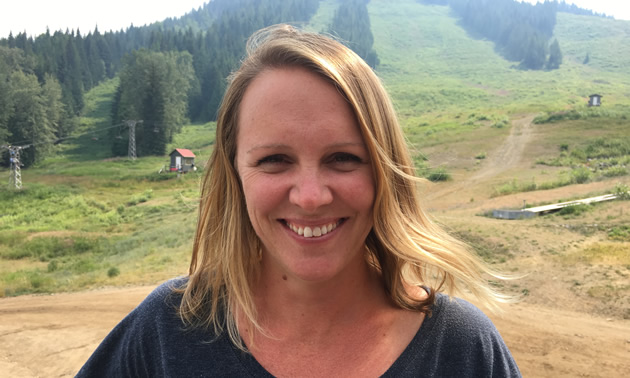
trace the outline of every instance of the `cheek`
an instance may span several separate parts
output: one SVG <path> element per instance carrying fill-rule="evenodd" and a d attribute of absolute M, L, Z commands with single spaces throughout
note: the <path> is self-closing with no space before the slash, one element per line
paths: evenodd
<path fill-rule="evenodd" d="M 273 210 L 277 209 L 279 205 L 284 199 L 286 190 L 283 189 L 281 183 L 271 177 L 267 177 L 255 174 L 245 174 L 241 176 L 244 195 L 248 213 L 253 224 L 259 223 L 261 217 L 267 217 Z"/>
<path fill-rule="evenodd" d="M 350 204 L 357 210 L 365 212 L 371 212 L 374 204 L 375 194 L 375 185 L 371 175 L 362 174 L 364 175 L 358 175 L 347 180 L 339 180 L 339 193 L 343 193 L 344 201 Z"/>

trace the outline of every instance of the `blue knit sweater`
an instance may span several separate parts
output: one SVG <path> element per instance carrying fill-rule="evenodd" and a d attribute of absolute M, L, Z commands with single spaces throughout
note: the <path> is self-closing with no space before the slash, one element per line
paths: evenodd
<path fill-rule="evenodd" d="M 236 349 L 225 334 L 217 338 L 207 331 L 185 328 L 176 311 L 182 296 L 173 293 L 172 289 L 185 283 L 185 279 L 176 279 L 165 283 L 158 287 L 135 309 L 120 322 L 103 341 L 79 372 L 78 377 L 272 377 L 251 355 Z M 416 335 L 401 355 L 387 371 L 383 377 L 520 377 L 520 372 L 508 349 L 491 321 L 479 310 L 468 302 L 459 299 L 449 300 L 445 295 L 438 295 L 432 310 L 432 316 L 426 318 Z"/>

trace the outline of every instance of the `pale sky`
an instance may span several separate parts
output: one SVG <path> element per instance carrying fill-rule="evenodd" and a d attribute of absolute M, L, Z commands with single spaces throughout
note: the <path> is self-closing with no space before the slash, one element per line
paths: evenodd
<path fill-rule="evenodd" d="M 582 8 L 591 10 L 598 13 L 604 13 L 609 16 L 613 16 L 615 19 L 624 20 L 630 20 L 630 0 L 564 0 L 568 4 L 572 3 Z M 544 2 L 544 0 L 523 0 L 525 1 L 534 4 L 538 2 Z M 559 4 L 563 0 L 558 0 Z"/>
<path fill-rule="evenodd" d="M 140 26 L 163 20 L 169 17 L 179 17 L 203 5 L 209 0 L 1 0 L 0 11 L 0 38 L 6 38 L 11 31 L 14 36 L 25 31 L 29 35 L 34 37 L 45 32 L 47 25 L 52 35 L 56 30 L 79 29 L 82 35 L 86 35 L 97 26 L 100 33 L 125 29 L 131 25 Z"/>
<path fill-rule="evenodd" d="M 162 20 L 168 17 L 179 17 L 190 11 L 203 5 L 208 0 L 56 0 L 2 0 L 0 7 L 0 38 L 8 37 L 10 30 L 15 35 L 26 30 L 27 35 L 36 36 L 45 32 L 47 25 L 52 33 L 57 30 L 75 29 L 79 28 L 82 35 L 86 35 L 98 25 L 99 31 L 103 33 L 107 31 L 125 29 L 131 25 L 140 26 Z M 568 0 L 583 8 L 590 9 L 596 12 L 611 15 L 618 19 L 630 20 L 630 0 Z M 524 0 L 535 4 L 538 0 Z M 386 0 L 371 0 L 375 1 L 388 1 Z"/>

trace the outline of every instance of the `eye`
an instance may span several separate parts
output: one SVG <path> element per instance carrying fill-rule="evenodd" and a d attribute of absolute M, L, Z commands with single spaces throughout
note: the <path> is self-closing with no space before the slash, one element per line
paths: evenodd
<path fill-rule="evenodd" d="M 358 156 L 351 153 L 340 152 L 332 155 L 329 160 L 329 164 L 335 169 L 341 171 L 352 171 L 356 169 L 365 162 Z"/>
<path fill-rule="evenodd" d="M 267 173 L 279 173 L 284 171 L 290 167 L 291 160 L 285 155 L 281 154 L 272 154 L 257 160 L 256 165 L 260 171 Z"/>
<path fill-rule="evenodd" d="M 269 164 L 272 165 L 276 164 L 287 163 L 288 162 L 285 156 L 280 154 L 274 154 L 276 155 L 272 155 L 266 156 L 258 160 L 257 163 L 258 166 L 263 165 Z"/>
<path fill-rule="evenodd" d="M 349 153 L 337 153 L 332 156 L 332 158 L 333 162 L 338 163 L 361 163 L 362 161 L 363 160 L 359 157 L 353 154 Z"/>

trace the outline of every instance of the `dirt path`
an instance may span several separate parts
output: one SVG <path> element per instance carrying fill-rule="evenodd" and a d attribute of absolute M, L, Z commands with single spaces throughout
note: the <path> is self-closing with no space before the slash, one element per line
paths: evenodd
<path fill-rule="evenodd" d="M 112 289 L 45 296 L 25 296 L 0 299 L 0 377 L 64 377 L 73 376 L 108 332 L 154 288 L 152 287 L 132 287 L 134 288 Z"/>
<path fill-rule="evenodd" d="M 487 156 L 481 167 L 477 172 L 470 176 L 464 177 L 452 184 L 440 187 L 439 189 L 428 193 L 427 199 L 430 204 L 437 198 L 445 198 L 465 191 L 469 191 L 474 186 L 518 165 L 522 158 L 526 147 L 532 138 L 533 130 L 533 120 L 536 115 L 528 115 L 513 121 L 510 133 L 503 143 Z"/>
<path fill-rule="evenodd" d="M 75 374 L 106 334 L 154 288 L 146 286 L 44 296 L 28 296 L 0 299 L 0 372 L 7 377 L 67 377 Z M 504 337 L 525 377 L 622 377 L 624 372 L 630 371 L 630 321 L 614 321 L 586 316 L 580 313 L 553 310 L 526 304 L 511 305 L 503 316 L 493 316 L 493 320 Z"/>
<path fill-rule="evenodd" d="M 463 183 L 478 182 L 497 175 L 506 170 L 517 165 L 521 161 L 524 151 L 531 139 L 533 131 L 533 120 L 536 115 L 529 115 L 513 121 L 510 133 L 502 145 L 489 155 L 482 166 L 483 168 Z"/>

